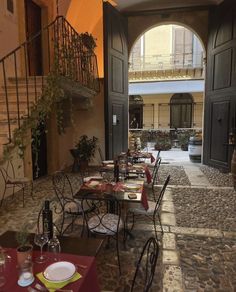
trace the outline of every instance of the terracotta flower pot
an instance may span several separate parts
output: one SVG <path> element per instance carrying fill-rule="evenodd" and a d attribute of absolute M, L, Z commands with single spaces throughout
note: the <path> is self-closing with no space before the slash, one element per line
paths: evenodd
<path fill-rule="evenodd" d="M 86 160 L 79 160 L 79 163 L 80 171 L 84 171 L 87 170 L 88 166 L 88 161 Z"/>
<path fill-rule="evenodd" d="M 32 254 L 33 246 L 29 244 L 28 245 L 20 246 L 17 248 L 17 262 L 18 266 L 22 265 L 25 261 L 26 260 L 30 258 L 32 258 Z"/>

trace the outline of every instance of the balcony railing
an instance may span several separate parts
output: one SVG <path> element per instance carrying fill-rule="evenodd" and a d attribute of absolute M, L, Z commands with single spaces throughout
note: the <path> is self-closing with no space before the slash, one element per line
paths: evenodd
<path fill-rule="evenodd" d="M 152 55 L 148 55 L 136 57 L 136 56 L 131 55 L 129 62 L 130 66 L 129 67 L 129 72 L 145 71 L 158 70 L 165 70 L 182 69 L 189 68 L 187 69 L 199 68 L 203 68 L 203 53 L 195 54 L 189 53 L 186 53 L 182 54 L 170 54 Z"/>
<path fill-rule="evenodd" d="M 54 70 L 55 73 L 55 62 L 57 62 L 56 73 L 76 82 L 82 86 L 89 89 L 95 93 L 99 91 L 98 69 L 96 56 L 93 51 L 85 45 L 82 38 L 68 22 L 64 17 L 58 16 L 55 20 L 7 55 L 0 60 L 0 81 L 2 84 L 3 92 L 1 92 L 1 115 L 5 114 L 4 122 L 7 122 L 7 138 L 11 143 L 13 131 L 12 126 L 12 120 L 19 128 L 21 127 L 22 119 L 30 115 L 30 109 L 40 96 L 45 83 L 45 76 Z M 16 103 L 13 114 L 10 108 L 13 103 Z M 32 101 L 32 91 L 35 96 Z"/>

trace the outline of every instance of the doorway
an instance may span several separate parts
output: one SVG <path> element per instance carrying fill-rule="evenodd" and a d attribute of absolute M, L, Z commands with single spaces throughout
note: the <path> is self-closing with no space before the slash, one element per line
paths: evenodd
<path fill-rule="evenodd" d="M 36 35 L 37 33 L 41 31 L 42 27 L 42 23 L 41 19 L 42 15 L 42 10 L 40 6 L 39 6 L 31 0 L 25 0 L 25 13 L 26 35 L 26 39 L 29 40 L 31 39 L 27 47 L 28 67 L 29 72 L 28 72 L 30 76 L 42 76 L 42 48 L 41 35 L 38 36 L 32 39 L 32 37 Z"/>
<path fill-rule="evenodd" d="M 44 122 L 41 122 L 38 126 L 37 130 L 36 131 L 40 134 L 37 134 L 37 139 L 33 139 L 32 144 L 32 161 L 33 175 L 33 179 L 36 179 L 43 176 L 47 175 L 47 143 L 45 130 L 46 126 Z"/>

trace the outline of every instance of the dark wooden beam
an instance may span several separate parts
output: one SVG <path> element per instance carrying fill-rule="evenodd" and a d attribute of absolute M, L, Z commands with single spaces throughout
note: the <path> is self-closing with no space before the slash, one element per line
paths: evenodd
<path fill-rule="evenodd" d="M 208 10 L 216 5 L 207 5 L 205 6 L 193 6 L 189 7 L 173 8 L 159 9 L 147 10 L 131 11 L 127 10 L 125 11 L 121 11 L 121 13 L 125 16 L 129 17 L 142 16 L 146 16 L 159 14 L 163 14 L 163 15 L 171 13 L 180 12 L 189 12 L 203 10 Z"/>

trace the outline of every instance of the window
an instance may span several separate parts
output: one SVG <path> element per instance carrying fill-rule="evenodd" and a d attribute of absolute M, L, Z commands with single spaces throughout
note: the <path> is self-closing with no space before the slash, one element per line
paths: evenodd
<path fill-rule="evenodd" d="M 173 45 L 174 57 L 174 62 L 176 66 L 182 68 L 190 66 L 192 66 L 193 50 L 193 33 L 189 30 L 182 27 L 174 27 L 174 41 Z"/>
<path fill-rule="evenodd" d="M 192 96 L 188 93 L 181 93 L 177 94 L 174 94 L 171 99 L 170 104 L 170 122 L 171 128 L 191 128 L 192 126 L 192 116 L 193 100 Z"/>
<path fill-rule="evenodd" d="M 142 128 L 143 126 L 143 100 L 141 96 L 139 95 L 132 95 L 134 96 L 129 96 L 129 128 Z"/>
<path fill-rule="evenodd" d="M 13 15 L 14 13 L 14 0 L 7 0 L 7 8 L 8 12 L 12 13 Z"/>

